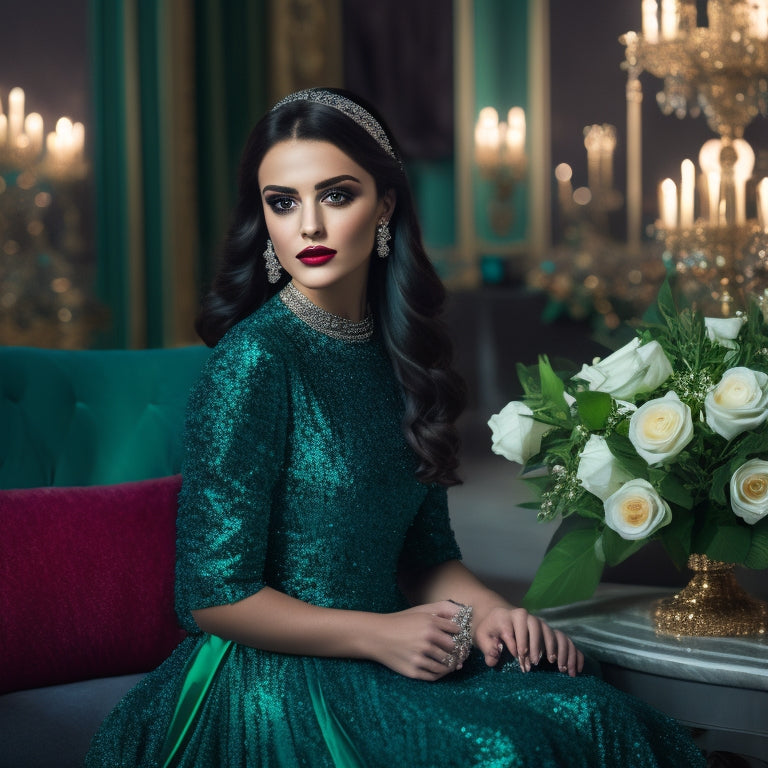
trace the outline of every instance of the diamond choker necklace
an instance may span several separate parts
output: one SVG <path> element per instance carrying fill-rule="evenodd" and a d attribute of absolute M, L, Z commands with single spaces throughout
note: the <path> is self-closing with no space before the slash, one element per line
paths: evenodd
<path fill-rule="evenodd" d="M 291 312 L 304 322 L 315 330 L 328 336 L 338 339 L 351 342 L 364 342 L 371 338 L 373 331 L 373 318 L 369 313 L 361 322 L 353 322 L 347 319 L 330 313 L 314 304 L 290 282 L 279 293 L 280 299 Z"/>

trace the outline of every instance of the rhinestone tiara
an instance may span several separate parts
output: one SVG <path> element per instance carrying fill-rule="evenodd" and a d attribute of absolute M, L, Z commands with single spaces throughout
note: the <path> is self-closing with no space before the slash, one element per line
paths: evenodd
<path fill-rule="evenodd" d="M 276 103 L 272 110 L 273 111 L 286 104 L 298 101 L 307 101 L 322 104 L 336 109 L 351 119 L 366 131 L 382 148 L 392 159 L 398 159 L 388 138 L 380 123 L 364 108 L 355 102 L 342 95 L 323 89 L 313 88 L 295 92 L 285 97 Z"/>

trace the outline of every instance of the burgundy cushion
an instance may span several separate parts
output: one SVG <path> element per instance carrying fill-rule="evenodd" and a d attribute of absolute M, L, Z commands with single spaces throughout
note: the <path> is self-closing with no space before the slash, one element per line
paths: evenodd
<path fill-rule="evenodd" d="M 176 507 L 181 478 L 177 476 L 106 486 L 76 487 L 47 487 L 0 491 L 0 692 L 150 670 L 162 661 L 183 637 L 173 609 Z"/>

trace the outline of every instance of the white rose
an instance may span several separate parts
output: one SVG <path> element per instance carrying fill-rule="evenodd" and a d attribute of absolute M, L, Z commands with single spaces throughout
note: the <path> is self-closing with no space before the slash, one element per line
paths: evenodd
<path fill-rule="evenodd" d="M 704 321 L 707 335 L 710 340 L 719 344 L 729 349 L 734 349 L 738 346 L 732 341 L 736 339 L 741 329 L 746 321 L 746 317 L 717 318 L 711 317 L 705 317 Z"/>
<path fill-rule="evenodd" d="M 588 491 L 604 501 L 627 481 L 634 477 L 621 467 L 609 449 L 605 438 L 597 435 L 591 435 L 580 455 L 577 476 L 582 486 Z"/>
<path fill-rule="evenodd" d="M 650 465 L 659 464 L 677 455 L 691 441 L 694 432 L 691 411 L 688 405 L 681 402 L 677 394 L 672 391 L 663 397 L 649 401 L 637 409 L 630 418 L 629 427 L 629 438 L 638 454 Z"/>
<path fill-rule="evenodd" d="M 730 482 L 731 506 L 734 513 L 750 524 L 755 524 L 768 515 L 768 462 L 760 459 L 753 459 L 748 461 L 735 471 Z"/>
<path fill-rule="evenodd" d="M 717 386 L 707 394 L 704 404 L 707 424 L 718 434 L 728 440 L 745 431 L 759 427 L 768 419 L 768 374 L 743 367 L 736 367 L 726 371 Z"/>
<path fill-rule="evenodd" d="M 618 399 L 631 398 L 639 393 L 652 391 L 663 384 L 673 373 L 672 367 L 661 346 L 655 340 L 644 345 L 637 338 L 604 359 L 591 366 L 584 365 L 581 371 L 573 377 L 584 380 L 589 384 L 589 390 L 605 392 Z"/>
<path fill-rule="evenodd" d="M 671 521 L 672 515 L 669 506 L 658 494 L 648 481 L 641 479 L 633 479 L 624 484 L 621 488 L 604 501 L 605 518 L 607 526 L 615 531 L 625 540 L 637 540 L 646 538 L 659 528 L 665 526 Z"/>
<path fill-rule="evenodd" d="M 520 401 L 513 401 L 508 404 L 497 414 L 492 415 L 488 422 L 492 432 L 492 451 L 512 461 L 523 464 L 540 450 L 542 436 L 552 427 L 532 419 L 533 413 L 529 407 Z"/>

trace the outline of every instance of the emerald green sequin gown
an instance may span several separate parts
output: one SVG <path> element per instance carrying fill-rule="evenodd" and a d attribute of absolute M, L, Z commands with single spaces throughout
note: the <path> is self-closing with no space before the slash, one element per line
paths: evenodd
<path fill-rule="evenodd" d="M 358 344 L 326 336 L 304 323 L 276 297 L 230 331 L 216 347 L 190 400 L 187 428 L 187 453 L 177 530 L 177 612 L 190 633 L 168 660 L 138 683 L 107 718 L 92 743 L 85 765 L 131 768 L 160 765 L 170 723 L 190 667 L 210 638 L 195 627 L 189 609 L 238 601 L 268 585 L 317 606 L 390 613 L 408 607 L 396 583 L 399 563 L 430 565 L 461 556 L 449 524 L 445 489 L 421 484 L 414 477 L 415 459 L 401 432 L 402 398 L 389 361 L 376 335 Z M 704 765 L 698 751 L 676 723 L 592 677 L 540 670 L 523 675 L 512 658 L 498 668 L 488 668 L 476 649 L 460 671 L 433 683 L 408 679 L 374 662 L 296 656 L 263 651 L 233 643 L 225 650 L 171 765 L 213 768 L 344 768 L 397 766 L 455 768 L 666 766 L 673 768 Z"/>

